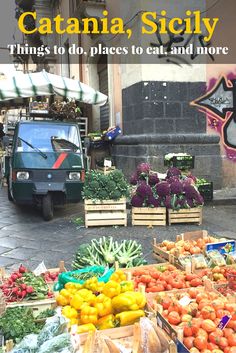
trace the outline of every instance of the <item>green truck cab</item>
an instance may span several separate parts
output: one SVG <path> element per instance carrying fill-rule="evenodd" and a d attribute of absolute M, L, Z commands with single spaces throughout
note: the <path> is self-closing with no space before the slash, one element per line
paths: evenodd
<path fill-rule="evenodd" d="M 41 206 L 43 217 L 46 220 L 51 220 L 53 216 L 54 205 L 63 205 L 67 203 L 78 203 L 82 198 L 82 193 L 85 172 L 84 159 L 79 128 L 76 123 L 47 120 L 21 121 L 16 126 L 13 140 L 12 153 L 9 162 L 9 172 L 7 176 L 8 186 L 8 199 L 19 204 L 29 204 Z"/>

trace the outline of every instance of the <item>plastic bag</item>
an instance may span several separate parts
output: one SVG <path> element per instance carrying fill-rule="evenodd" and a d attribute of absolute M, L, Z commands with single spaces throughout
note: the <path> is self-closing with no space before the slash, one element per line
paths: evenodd
<path fill-rule="evenodd" d="M 192 262 L 193 264 L 195 269 L 202 269 L 207 268 L 207 263 L 205 258 L 203 254 L 196 254 L 192 255 Z"/>
<path fill-rule="evenodd" d="M 38 353 L 73 353 L 74 351 L 74 349 L 72 343 L 71 337 L 69 333 L 65 333 L 61 334 L 48 340 L 42 344 L 37 352 Z"/>
<path fill-rule="evenodd" d="M 66 332 L 67 332 L 67 323 L 66 319 L 62 316 L 57 316 L 57 315 L 47 319 L 45 325 L 41 331 L 38 336 L 38 346 L 40 346 L 45 342 L 53 338 L 54 337 Z"/>
<path fill-rule="evenodd" d="M 12 353 L 34 353 L 37 351 L 38 345 L 38 335 L 34 334 L 30 334 L 30 335 L 25 336 L 20 343 L 15 346 L 11 352 Z"/>
<path fill-rule="evenodd" d="M 207 257 L 208 255 L 209 261 L 208 266 L 210 267 L 221 266 L 225 266 L 226 264 L 224 257 L 216 250 L 212 250 L 212 251 L 207 252 Z"/>

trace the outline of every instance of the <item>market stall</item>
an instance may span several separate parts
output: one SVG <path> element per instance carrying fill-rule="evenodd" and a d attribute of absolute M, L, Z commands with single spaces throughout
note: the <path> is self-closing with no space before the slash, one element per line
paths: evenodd
<path fill-rule="evenodd" d="M 173 352 L 210 353 L 235 353 L 236 347 L 236 299 L 235 292 L 236 284 L 235 241 L 211 236 L 205 230 L 177 235 L 175 241 L 166 241 L 154 247 L 155 256 L 159 256 L 161 262 L 148 265 L 144 261 L 141 247 L 137 242 L 127 240 L 120 243 L 111 238 L 94 239 L 89 243 L 80 246 L 76 253 L 72 271 L 66 271 L 64 267 L 45 271 L 42 265 L 32 272 L 21 265 L 14 273 L 1 275 L 0 318 L 0 330 L 4 338 L 4 346 L 13 353 L 28 352 L 79 352 L 92 353 L 96 352 L 139 353 Z M 230 257 L 231 265 L 227 264 Z"/>

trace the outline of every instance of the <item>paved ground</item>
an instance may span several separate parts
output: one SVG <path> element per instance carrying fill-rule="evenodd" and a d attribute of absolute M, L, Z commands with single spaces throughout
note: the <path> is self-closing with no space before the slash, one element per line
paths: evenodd
<path fill-rule="evenodd" d="M 30 207 L 20 207 L 15 205 L 7 200 L 6 189 L 0 189 L 0 267 L 3 266 L 10 270 L 14 268 L 23 262 L 33 270 L 43 259 L 47 267 L 56 267 L 60 259 L 65 261 L 69 269 L 74 254 L 78 245 L 84 242 L 90 241 L 93 237 L 99 237 L 104 235 L 108 236 L 113 235 L 117 240 L 126 239 L 135 239 L 142 243 L 144 253 L 148 261 L 152 263 L 152 250 L 151 243 L 154 236 L 160 241 L 166 239 L 174 239 L 176 235 L 185 231 L 199 229 L 199 226 L 180 225 L 168 227 L 156 227 L 152 229 L 145 227 L 108 227 L 92 228 L 86 229 L 75 224 L 73 220 L 79 217 L 83 218 L 83 209 L 82 204 L 69 206 L 64 209 L 56 209 L 54 221 L 48 222 L 43 221 L 38 210 Z M 236 205 L 232 205 L 224 206 L 221 205 L 217 206 L 204 206 L 204 222 L 200 229 L 206 229 L 212 234 L 234 238 L 236 239 L 236 223 L 235 219 L 236 209 Z"/>

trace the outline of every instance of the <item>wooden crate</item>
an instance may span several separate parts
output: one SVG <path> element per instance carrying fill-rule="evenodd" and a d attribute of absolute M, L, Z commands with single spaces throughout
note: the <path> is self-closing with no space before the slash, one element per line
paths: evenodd
<path fill-rule="evenodd" d="M 90 344 L 94 339 L 95 335 L 98 334 L 104 337 L 105 336 L 111 339 L 115 344 L 119 344 L 123 346 L 128 352 L 136 353 L 140 352 L 139 348 L 140 326 L 139 322 L 133 325 L 104 330 L 98 331 L 97 333 L 95 332 L 86 333 L 78 335 L 75 335 L 75 339 L 79 338 L 80 346 L 78 351 L 77 349 L 77 353 L 92 353 L 94 347 Z M 169 347 L 166 353 L 177 353 L 177 349 L 176 344 L 172 341 L 168 335 L 165 335 L 169 342 Z M 154 322 L 157 319 L 153 318 Z M 162 333 L 166 334 L 165 332 Z"/>
<path fill-rule="evenodd" d="M 168 221 L 169 225 L 177 223 L 198 223 L 200 226 L 202 223 L 202 208 L 192 208 L 190 209 L 181 209 L 178 211 L 173 210 L 169 209 L 168 212 Z"/>
<path fill-rule="evenodd" d="M 132 224 L 133 226 L 137 225 L 144 226 L 165 226 L 166 224 L 166 208 L 162 207 L 153 208 L 145 207 L 140 208 L 136 207 L 132 207 Z"/>
<path fill-rule="evenodd" d="M 182 233 L 176 236 L 176 241 L 185 240 L 185 241 L 192 240 L 198 240 L 200 238 L 204 239 L 208 237 L 208 231 L 206 230 L 196 230 L 198 231 L 193 231 Z"/>
<path fill-rule="evenodd" d="M 35 316 L 36 316 L 43 311 L 47 309 L 51 309 L 56 307 L 56 302 L 55 298 L 47 298 L 49 299 L 36 300 L 28 301 L 24 301 L 9 303 L 7 303 L 6 307 L 8 308 L 23 307 L 27 307 L 32 309 Z"/>
<path fill-rule="evenodd" d="M 94 201 L 90 200 L 85 200 L 85 227 L 87 228 L 93 226 L 109 226 L 120 225 L 127 226 L 127 220 L 126 201 L 125 197 L 120 199 L 116 201 L 112 200 Z"/>

